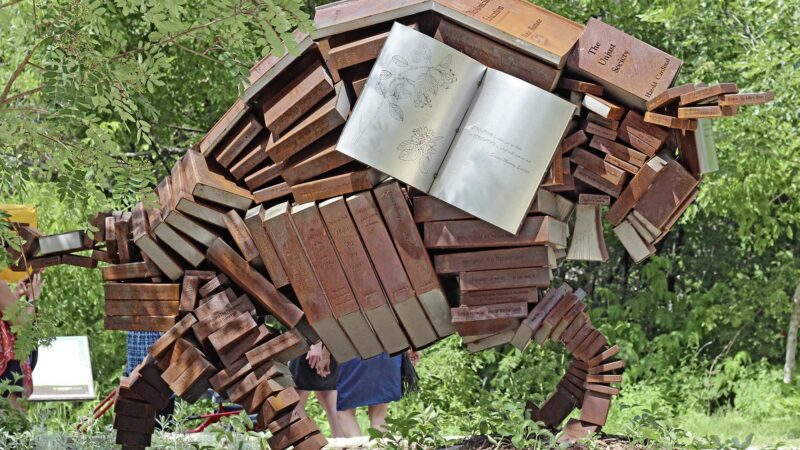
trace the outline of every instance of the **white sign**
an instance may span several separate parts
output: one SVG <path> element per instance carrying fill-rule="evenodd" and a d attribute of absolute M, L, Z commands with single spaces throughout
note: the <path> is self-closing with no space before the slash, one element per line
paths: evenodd
<path fill-rule="evenodd" d="M 57 337 L 49 346 L 40 348 L 38 354 L 38 360 L 32 374 L 33 391 L 29 401 L 58 401 L 91 400 L 95 399 L 95 394 L 88 341 L 87 336 L 68 336 L 66 337 Z"/>

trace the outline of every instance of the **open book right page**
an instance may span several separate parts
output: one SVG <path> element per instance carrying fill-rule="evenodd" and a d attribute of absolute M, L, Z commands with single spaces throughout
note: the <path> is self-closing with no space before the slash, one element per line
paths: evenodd
<path fill-rule="evenodd" d="M 492 69 L 488 69 L 474 101 L 463 122 L 428 194 L 436 197 L 509 232 L 516 234 L 550 163 L 574 111 L 574 105 L 548 92 L 512 76 Z"/>

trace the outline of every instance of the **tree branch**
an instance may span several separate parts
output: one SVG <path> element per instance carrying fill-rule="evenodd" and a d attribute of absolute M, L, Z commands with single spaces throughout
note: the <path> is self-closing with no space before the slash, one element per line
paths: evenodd
<path fill-rule="evenodd" d="M 184 131 L 196 133 L 203 133 L 204 131 L 205 130 L 178 125 L 167 124 L 166 127 L 174 129 L 181 131 Z"/>
<path fill-rule="evenodd" d="M 185 51 L 189 53 L 205 59 L 215 63 L 222 64 L 224 65 L 224 62 L 218 59 L 209 56 L 203 53 L 196 51 L 181 44 L 175 41 L 174 45 L 180 49 Z"/>
<path fill-rule="evenodd" d="M 0 4 L 0 9 L 2 9 L 6 7 L 9 7 L 22 2 L 22 0 L 14 0 L 16 1 L 12 1 L 2 4 Z"/>
<path fill-rule="evenodd" d="M 36 134 L 46 139 L 50 140 L 67 148 L 79 149 L 75 146 L 74 145 L 63 142 L 60 140 L 51 136 L 49 136 L 45 134 L 37 132 Z"/>
<path fill-rule="evenodd" d="M 30 59 L 38 48 L 47 38 L 45 37 L 37 42 L 28 52 L 22 61 L 12 74 L 10 78 L 7 82 L 0 96 L 0 102 L 3 102 L 6 98 L 16 80 L 21 74 L 25 67 L 30 61 Z M 61 20 L 68 12 L 68 9 L 59 14 L 57 18 L 53 22 L 49 24 L 44 34 L 48 34 L 55 24 Z M 13 2 L 5 4 L 6 5 L 13 4 Z"/>
<path fill-rule="evenodd" d="M 40 41 L 32 47 L 25 56 L 22 62 L 18 66 L 12 74 L 5 86 L 3 90 L 0 94 L 0 104 L 3 103 L 17 78 L 20 76 L 25 67 L 28 63 L 33 54 L 42 42 Z"/>
<path fill-rule="evenodd" d="M 31 95 L 44 89 L 44 86 L 39 86 L 39 87 L 17 94 L 4 100 L 0 101 L 0 105 L 6 104 L 11 102 L 25 97 Z"/>
<path fill-rule="evenodd" d="M 210 27 L 216 24 L 247 13 L 248 11 L 241 10 L 237 8 L 233 14 L 214 19 L 201 25 L 194 26 L 169 37 L 160 40 L 152 45 L 156 46 L 160 46 L 172 43 L 185 36 L 196 31 Z M 137 46 L 137 48 L 123 52 L 112 57 L 109 59 L 112 61 L 140 53 L 146 49 Z"/>
<path fill-rule="evenodd" d="M 26 108 L 4 108 L 0 109 L 0 112 L 15 111 L 29 112 L 44 113 L 48 113 L 48 110 L 40 108 L 28 107 Z"/>

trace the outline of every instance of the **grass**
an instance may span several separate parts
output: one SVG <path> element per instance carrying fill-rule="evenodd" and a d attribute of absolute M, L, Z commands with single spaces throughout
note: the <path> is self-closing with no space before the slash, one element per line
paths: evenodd
<path fill-rule="evenodd" d="M 695 435 L 703 436 L 716 435 L 723 439 L 729 439 L 733 437 L 743 438 L 753 433 L 753 440 L 752 445 L 758 447 L 779 447 L 800 448 L 800 421 L 795 417 L 772 417 L 760 420 L 743 417 L 735 412 L 729 412 L 724 414 L 708 416 L 701 414 L 691 414 L 680 417 L 678 421 L 681 427 Z"/>

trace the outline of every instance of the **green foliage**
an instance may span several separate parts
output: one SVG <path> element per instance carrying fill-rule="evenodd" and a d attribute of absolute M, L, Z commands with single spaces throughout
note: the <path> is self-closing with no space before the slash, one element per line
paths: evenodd
<path fill-rule="evenodd" d="M 45 2 L 17 1 L 0 4 L 0 42 L 14 44 L 0 46 L 0 193 L 0 199 L 24 195 L 31 182 L 51 182 L 60 201 L 79 206 L 85 199 L 102 207 L 127 205 L 138 200 L 169 167 L 176 154 L 193 144 L 234 99 L 251 66 L 262 57 L 294 49 L 293 29 L 309 30 L 310 21 L 299 0 L 261 1 L 204 0 L 191 2 L 144 0 L 111 2 L 54 0 Z"/>
<path fill-rule="evenodd" d="M 371 441 L 376 441 L 382 447 L 392 449 L 401 449 L 408 448 L 412 449 L 441 448 L 447 444 L 447 440 L 440 432 L 440 424 L 437 411 L 430 405 L 421 411 L 413 410 L 388 417 L 386 421 L 386 432 L 371 427 L 367 431 Z"/>

